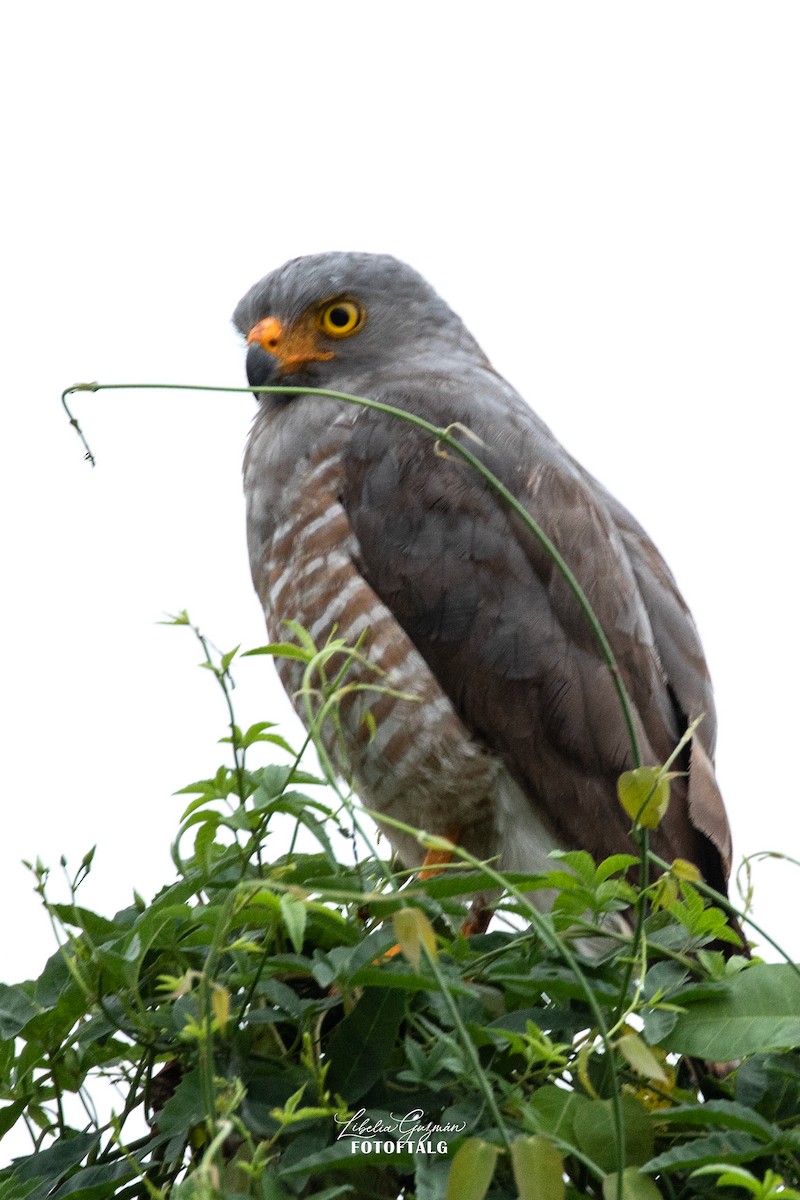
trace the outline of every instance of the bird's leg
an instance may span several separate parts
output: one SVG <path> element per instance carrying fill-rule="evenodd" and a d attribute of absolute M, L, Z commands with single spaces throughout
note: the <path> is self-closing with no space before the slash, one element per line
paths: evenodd
<path fill-rule="evenodd" d="M 473 899 L 469 911 L 460 928 L 461 935 L 465 937 L 486 933 L 493 915 L 493 909 L 487 904 L 485 896 L 479 892 Z"/>
<path fill-rule="evenodd" d="M 485 933 L 494 913 L 483 894 L 479 893 L 474 897 L 468 913 L 460 927 L 460 934 L 465 937 Z M 427 851 L 418 875 L 419 880 L 430 879 L 441 873 L 443 868 L 453 860 L 454 849 L 435 848 Z M 384 961 L 395 957 L 400 951 L 400 946 L 395 944 L 386 951 L 382 957 Z M 457 844 L 458 832 L 450 828 L 445 835 L 450 842 Z"/>
<path fill-rule="evenodd" d="M 454 852 L 452 850 L 436 849 L 429 849 L 426 854 L 421 868 L 418 875 L 419 880 L 426 880 L 434 877 L 441 872 L 441 869 L 452 861 Z"/>
<path fill-rule="evenodd" d="M 468 914 L 460 928 L 461 936 L 468 937 L 487 932 L 493 913 L 482 893 L 474 897 Z M 453 860 L 454 850 L 438 849 L 429 849 L 426 855 L 419 873 L 419 879 L 424 881 L 441 873 L 441 868 Z M 445 835 L 450 841 L 457 843 L 458 834 L 452 827 Z"/>

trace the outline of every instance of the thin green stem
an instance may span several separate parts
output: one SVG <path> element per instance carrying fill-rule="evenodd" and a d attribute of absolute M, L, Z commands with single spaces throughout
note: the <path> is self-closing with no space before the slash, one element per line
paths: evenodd
<path fill-rule="evenodd" d="M 237 745 L 235 712 L 227 680 L 231 678 L 228 668 L 217 667 L 212 659 L 207 638 L 196 625 L 189 625 L 201 646 L 206 657 L 206 662 L 217 680 L 225 698 L 228 713 L 232 750 L 238 785 L 240 803 L 244 804 L 246 799 L 245 792 L 245 750 L 241 750 Z"/>
<path fill-rule="evenodd" d="M 96 466 L 96 460 L 88 444 L 78 421 L 74 416 L 67 402 L 67 396 L 79 391 L 95 391 L 99 389 L 99 385 L 91 384 L 77 384 L 67 389 L 62 393 L 61 398 L 62 405 L 69 419 L 69 423 L 74 428 L 84 447 L 85 452 L 84 459 L 89 462 L 92 467 Z"/>
<path fill-rule="evenodd" d="M 646 828 L 638 826 L 635 831 L 640 853 L 640 879 L 635 905 L 636 916 L 632 938 L 631 953 L 625 972 L 618 999 L 619 1021 L 623 1018 L 627 1004 L 627 997 L 635 966 L 639 963 L 643 963 L 643 971 L 647 969 L 647 948 L 644 933 L 644 925 L 647 913 L 647 889 L 649 885 L 649 834 Z"/>
<path fill-rule="evenodd" d="M 515 496 L 451 431 L 455 427 L 441 428 L 424 419 L 397 407 L 334 390 L 297 387 L 221 387 L 201 385 L 190 390 L 213 392 L 318 395 L 366 408 L 402 420 L 429 434 L 440 445 L 446 446 L 484 479 L 543 547 L 557 567 L 590 625 L 603 657 L 611 673 L 628 733 L 634 765 L 642 765 L 631 702 L 612 648 L 596 614 L 577 578 L 552 541 Z M 571 950 L 560 941 L 523 894 L 508 885 L 501 875 L 458 848 L 457 853 L 474 867 L 485 871 L 512 894 L 521 905 L 529 910 L 532 921 L 543 940 L 561 954 L 579 981 L 585 993 L 606 1051 L 612 1079 L 612 1109 L 615 1128 L 618 1169 L 618 1197 L 622 1195 L 622 1170 L 625 1159 L 625 1135 L 614 1054 L 603 1013 Z M 79 390 L 95 391 L 142 388 L 172 390 L 187 390 L 187 385 L 83 384 L 66 390 L 62 395 L 62 403 L 85 448 L 89 461 L 95 462 L 78 423 L 69 410 L 67 396 Z M 637 912 L 637 931 L 641 937 L 642 908 Z M 643 870 L 647 869 L 647 847 L 643 845 Z M 508 1145 L 498 1110 L 495 1118 Z M 324 761 L 325 774 L 332 774 L 331 763 Z M 403 829 L 401 822 L 390 822 Z M 496 1106 L 492 1096 L 493 1111 Z"/>
<path fill-rule="evenodd" d="M 131 1113 L 145 1102 L 145 1090 L 140 1088 L 143 1076 L 149 1069 L 151 1062 L 150 1054 L 141 1054 L 134 1076 L 127 1080 L 128 1086 L 128 1091 L 122 1111 L 116 1119 L 120 1132 Z M 97 1162 L 104 1162 L 113 1150 L 115 1143 L 114 1133 L 104 1148 L 99 1152 Z"/>
<path fill-rule="evenodd" d="M 198 1066 L 202 1098 L 208 1135 L 212 1138 L 216 1124 L 216 1095 L 214 1083 L 212 1019 L 212 1012 L 209 980 L 204 971 L 200 977 L 198 1003 L 201 1030 L 198 1042 Z"/>
<path fill-rule="evenodd" d="M 647 947 L 644 929 L 648 905 L 647 894 L 650 880 L 649 832 L 647 827 L 641 824 L 641 818 L 648 807 L 661 780 L 666 778 L 669 783 L 669 769 L 692 738 L 705 715 L 701 715 L 689 724 L 668 758 L 658 771 L 658 776 L 635 818 L 632 831 L 639 847 L 640 869 L 639 887 L 635 907 L 636 918 L 633 934 L 631 955 L 624 974 L 618 1002 L 619 1014 L 618 1023 L 623 1020 L 627 1004 L 627 997 L 635 966 L 640 965 L 642 979 L 647 967 Z M 640 979 L 637 991 L 642 987 Z"/>
<path fill-rule="evenodd" d="M 487 1079 L 474 1044 L 466 1028 L 435 956 L 430 953 L 423 943 L 421 949 L 435 978 L 443 999 L 448 1009 L 455 1028 L 458 1033 L 482 1093 L 506 1148 L 511 1153 L 511 1140 L 491 1087 Z"/>
<path fill-rule="evenodd" d="M 53 1054 L 49 1054 L 46 1056 L 51 1068 L 49 1072 L 54 1094 L 54 1098 L 56 1103 L 57 1124 L 59 1135 L 65 1134 L 65 1125 L 63 1103 L 63 1095 L 62 1090 L 56 1078 L 56 1065 Z"/>
<path fill-rule="evenodd" d="M 583 990 L 592 1013 L 607 1056 L 612 1087 L 611 1102 L 616 1141 L 617 1163 L 620 1184 L 617 1200 L 622 1198 L 621 1183 L 626 1154 L 626 1143 L 620 1096 L 619 1077 L 605 1017 L 589 982 L 568 945 L 561 940 L 524 893 L 520 892 L 506 877 L 459 846 L 451 845 L 454 855 L 487 875 L 501 888 L 513 896 L 521 907 L 527 911 L 530 921 L 543 941 L 564 959 Z M 402 822 L 366 809 L 374 819 L 417 837 L 422 841 L 419 830 Z"/>
<path fill-rule="evenodd" d="M 322 724 L 329 706 L 341 689 L 347 673 L 354 659 L 370 665 L 359 653 L 362 636 L 353 647 L 337 648 L 332 653 L 328 645 L 317 651 L 304 670 L 302 694 L 309 732 L 308 739 L 313 741 L 322 770 L 328 784 L 333 790 L 378 867 L 385 881 L 392 889 L 396 890 L 394 877 L 378 854 L 372 840 L 360 824 L 349 796 L 345 796 L 339 787 L 335 771 L 322 741 Z M 319 672 L 323 685 L 324 702 L 319 711 L 315 712 L 310 700 L 315 690 L 312 686 L 314 670 Z M 324 672 L 325 665 L 329 658 L 341 654 L 347 655 L 345 661 L 337 670 L 332 680 L 328 682 Z"/>
<path fill-rule="evenodd" d="M 642 765 L 631 704 L 616 658 L 598 618 L 578 580 L 550 538 L 506 486 L 461 442 L 454 437 L 449 428 L 441 428 L 406 410 L 362 397 L 329 389 L 283 386 L 239 387 L 212 385 L 161 384 L 156 383 L 138 384 L 131 383 L 115 384 L 89 383 L 74 385 L 63 392 L 61 400 L 85 446 L 82 430 L 68 408 L 66 397 L 77 391 L 124 390 L 184 390 L 241 394 L 316 395 L 338 400 L 400 419 L 424 431 L 456 453 L 483 477 L 519 518 L 527 529 L 542 545 L 555 563 L 576 599 L 592 629 L 612 677 L 624 717 L 635 766 Z M 95 460 L 87 446 L 87 452 L 93 464 Z"/>
<path fill-rule="evenodd" d="M 693 880 L 692 885 L 696 890 L 709 897 L 717 907 L 732 914 L 739 920 L 749 926 L 765 940 L 782 958 L 792 969 L 794 973 L 800 977 L 800 966 L 795 962 L 784 948 L 777 942 L 757 923 L 742 910 L 734 906 L 727 897 L 706 883 L 702 880 Z M 661 870 L 668 873 L 672 867 L 652 852 L 648 852 L 648 859 Z"/>
<path fill-rule="evenodd" d="M 234 1018 L 234 1027 L 239 1028 L 243 1022 L 244 1016 L 252 1002 L 256 989 L 259 984 L 268 960 L 268 956 L 266 952 L 262 952 L 259 956 L 257 967 Z"/>

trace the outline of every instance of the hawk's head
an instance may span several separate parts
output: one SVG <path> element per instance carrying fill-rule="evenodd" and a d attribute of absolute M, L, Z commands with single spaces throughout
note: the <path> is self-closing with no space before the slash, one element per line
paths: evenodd
<path fill-rule="evenodd" d="M 473 360 L 478 348 L 460 320 L 416 271 L 391 256 L 360 253 L 327 253 L 293 259 L 255 284 L 238 304 L 232 320 L 250 344 L 247 357 L 248 380 L 252 386 L 268 386 L 276 383 L 330 385 L 344 369 L 349 372 L 379 367 L 384 373 L 396 359 L 405 363 L 434 344 L 438 355 L 447 349 L 468 349 Z"/>

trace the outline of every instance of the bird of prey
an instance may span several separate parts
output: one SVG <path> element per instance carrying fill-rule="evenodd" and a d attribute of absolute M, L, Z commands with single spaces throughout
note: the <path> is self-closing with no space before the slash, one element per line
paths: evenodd
<path fill-rule="evenodd" d="M 597 859 L 635 849 L 615 788 L 620 773 L 634 766 L 630 739 L 611 673 L 583 611 L 548 552 L 473 468 L 422 431 L 395 417 L 319 395 L 261 394 L 244 461 L 248 542 L 253 579 L 272 639 L 286 641 L 286 620 L 299 621 L 320 646 L 334 631 L 350 645 L 363 636 L 364 661 L 352 662 L 347 681 L 368 685 L 347 695 L 327 743 L 370 809 L 459 843 L 482 860 L 494 856 L 501 869 L 528 872 L 550 869 L 549 851 L 585 848 Z M 326 253 L 291 260 L 253 286 L 237 306 L 233 320 L 247 342 L 247 373 L 250 386 L 321 387 L 385 402 L 443 427 L 470 431 L 465 443 L 507 487 L 549 536 L 576 576 L 605 630 L 631 701 L 633 722 L 644 764 L 663 764 L 693 720 L 705 717 L 677 765 L 668 813 L 650 841 L 658 856 L 694 862 L 708 883 L 725 894 L 731 861 L 730 831 L 713 768 L 715 713 L 708 670 L 692 618 L 658 549 L 626 509 L 562 447 L 544 423 L 494 369 L 464 324 L 417 272 L 389 255 Z M 407 867 L 423 864 L 419 841 L 388 826 L 387 835 Z M 278 667 L 290 695 L 302 686 L 302 664 L 285 658 Z"/>

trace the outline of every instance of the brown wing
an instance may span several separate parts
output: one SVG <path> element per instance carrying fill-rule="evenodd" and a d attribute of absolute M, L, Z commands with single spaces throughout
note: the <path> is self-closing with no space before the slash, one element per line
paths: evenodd
<path fill-rule="evenodd" d="M 621 535 L 641 593 L 649 612 L 657 649 L 684 725 L 703 716 L 691 746 L 688 797 L 689 810 L 693 824 L 709 838 L 719 852 L 726 881 L 730 872 L 732 857 L 731 835 L 723 802 L 715 779 L 713 765 L 716 740 L 716 712 L 710 676 L 694 621 L 669 569 L 655 546 L 629 512 L 597 483 L 588 479 L 602 496 Z"/>
<path fill-rule="evenodd" d="M 361 413 L 346 451 L 342 501 L 358 543 L 358 568 L 413 641 L 469 729 L 502 757 L 532 802 L 547 818 L 567 846 L 584 846 L 599 857 L 630 848 L 629 824 L 615 800 L 616 776 L 633 763 L 627 731 L 610 672 L 601 659 L 594 635 L 549 555 L 464 462 L 440 455 L 425 434 L 374 413 Z M 611 642 L 634 705 L 637 734 L 644 762 L 664 762 L 686 725 L 686 713 L 669 683 L 653 626 L 666 627 L 680 646 L 684 634 L 678 617 L 661 615 L 656 581 L 650 582 L 645 554 L 629 553 L 630 531 L 620 530 L 606 499 L 518 398 L 488 371 L 480 377 L 480 400 L 464 404 L 451 384 L 443 380 L 424 397 L 406 393 L 380 397 L 445 426 L 459 420 L 486 443 L 479 455 L 521 500 L 554 541 L 581 582 Z M 712 885 L 724 888 L 728 860 L 724 809 L 700 820 L 688 801 L 686 785 L 678 780 L 668 816 L 653 841 L 657 854 L 694 860 Z M 706 776 L 718 798 L 707 755 L 697 754 L 691 770 Z"/>

